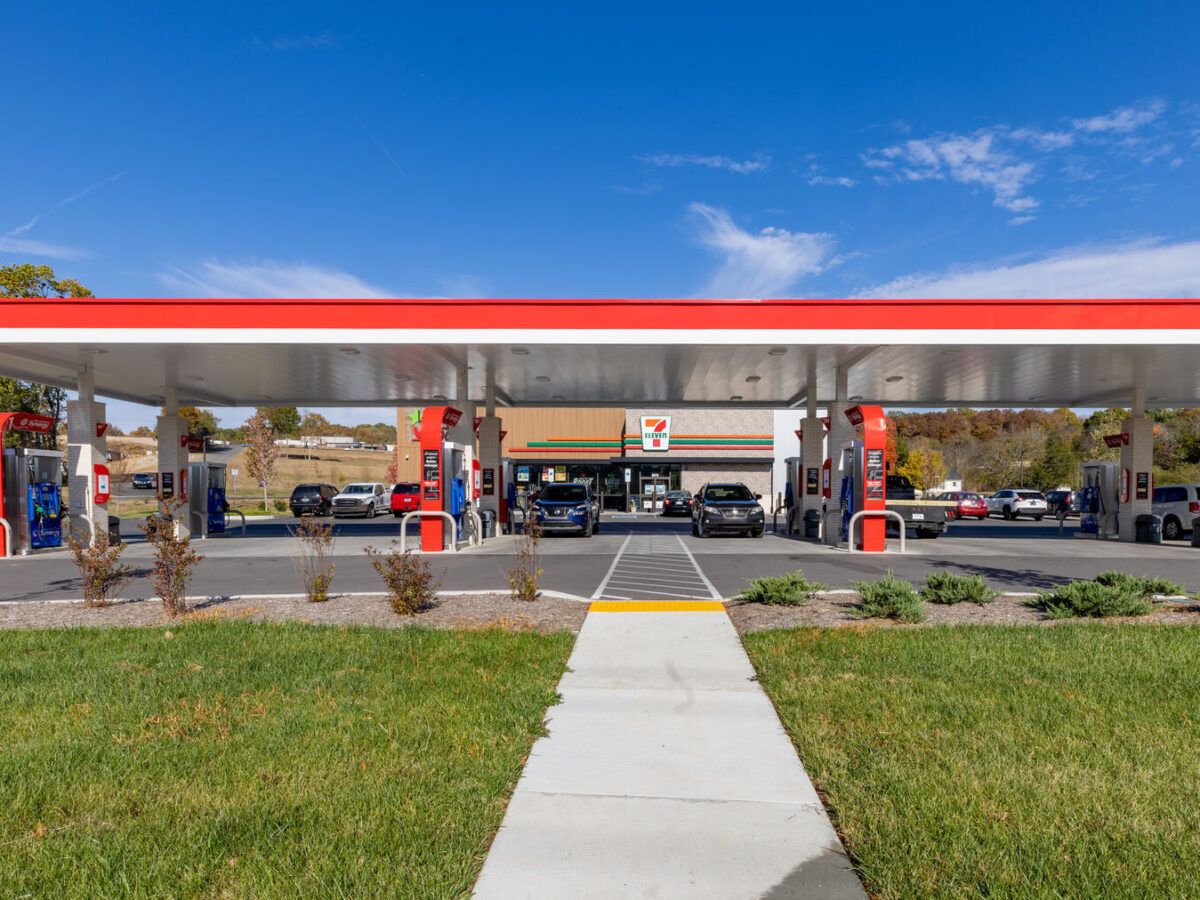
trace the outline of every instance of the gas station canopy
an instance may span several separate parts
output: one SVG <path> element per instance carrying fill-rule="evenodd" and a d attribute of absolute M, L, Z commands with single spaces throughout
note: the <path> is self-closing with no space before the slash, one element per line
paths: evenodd
<path fill-rule="evenodd" d="M 892 406 L 1126 406 L 1138 385 L 1151 406 L 1191 406 L 1200 402 L 1200 300 L 576 300 L 443 300 L 55 299 L 0 299 L 0 374 L 75 389 L 81 372 L 90 367 L 96 394 L 152 405 L 162 405 L 167 387 L 176 387 L 180 404 L 206 406 L 422 406 L 458 398 L 459 377 L 465 369 L 469 399 L 482 403 L 490 376 L 498 406 L 626 405 L 787 407 L 804 405 L 812 369 L 820 402 L 834 399 L 838 369 L 846 374 L 845 398 Z"/>

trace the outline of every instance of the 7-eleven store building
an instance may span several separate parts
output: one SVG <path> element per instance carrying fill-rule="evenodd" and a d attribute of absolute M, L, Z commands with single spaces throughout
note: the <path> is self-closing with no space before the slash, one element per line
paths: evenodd
<path fill-rule="evenodd" d="M 771 471 L 774 454 L 773 411 L 741 408 L 703 409 L 539 408 L 517 407 L 501 410 L 504 434 L 502 453 L 518 492 L 528 492 L 554 482 L 588 482 L 601 497 L 604 510 L 658 511 L 668 490 L 694 491 L 707 482 L 741 481 L 766 498 L 771 492 Z M 399 480 L 417 480 L 419 451 L 401 449 Z M 668 424 L 658 438 L 643 441 L 643 417 L 649 426 Z M 404 435 L 409 410 L 400 410 L 397 433 Z"/>

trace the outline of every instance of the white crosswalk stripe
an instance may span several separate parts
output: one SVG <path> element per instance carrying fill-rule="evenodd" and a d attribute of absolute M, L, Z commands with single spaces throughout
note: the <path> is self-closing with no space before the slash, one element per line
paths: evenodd
<path fill-rule="evenodd" d="M 605 599 L 626 600 L 671 598 L 688 599 L 720 600 L 721 596 L 703 572 L 681 538 L 674 534 L 660 534 L 637 535 L 631 534 L 626 537 L 603 580 L 592 596 L 593 600 Z"/>

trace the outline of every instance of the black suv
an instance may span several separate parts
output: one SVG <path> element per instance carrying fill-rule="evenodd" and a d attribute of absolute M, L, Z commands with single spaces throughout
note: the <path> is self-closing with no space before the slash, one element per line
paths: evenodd
<path fill-rule="evenodd" d="M 131 483 L 131 487 L 135 489 L 154 489 L 156 486 L 156 478 L 154 473 L 144 472 L 139 472 L 132 475 Z"/>
<path fill-rule="evenodd" d="M 327 516 L 331 514 L 332 507 L 331 502 L 333 497 L 338 493 L 338 489 L 332 485 L 322 484 L 301 484 L 294 488 L 289 503 L 292 513 L 297 517 L 308 515 Z"/>
<path fill-rule="evenodd" d="M 714 532 L 725 531 L 740 531 L 757 538 L 762 537 L 765 525 L 765 514 L 758 501 L 762 496 L 753 493 L 743 483 L 706 484 L 696 493 L 692 506 L 692 534 L 699 537 L 707 537 Z"/>

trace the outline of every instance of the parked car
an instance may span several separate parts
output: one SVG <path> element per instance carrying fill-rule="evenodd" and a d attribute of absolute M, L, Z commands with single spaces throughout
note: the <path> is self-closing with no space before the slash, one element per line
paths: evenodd
<path fill-rule="evenodd" d="M 691 515 L 693 501 L 690 491 L 669 491 L 665 496 L 662 515 L 666 516 L 677 515 Z"/>
<path fill-rule="evenodd" d="M 331 485 L 310 483 L 298 485 L 294 488 L 290 498 L 289 505 L 294 516 L 299 517 L 306 515 L 328 516 L 332 512 L 332 500 L 338 493 L 337 488 Z"/>
<path fill-rule="evenodd" d="M 399 518 L 409 512 L 415 511 L 420 508 L 420 484 L 416 482 L 396 483 L 392 489 L 390 501 L 390 508 L 394 517 Z"/>
<path fill-rule="evenodd" d="M 156 488 L 156 478 L 154 473 L 142 472 L 132 474 L 131 485 L 132 489 L 150 489 L 152 490 Z"/>
<path fill-rule="evenodd" d="M 388 502 L 384 486 L 380 483 L 352 483 L 345 486 L 332 500 L 333 517 L 352 515 L 361 515 L 367 518 L 373 518 L 380 512 L 387 508 Z"/>
<path fill-rule="evenodd" d="M 577 483 L 553 483 L 545 486 L 532 506 L 532 520 L 545 532 L 576 532 L 587 538 L 599 530 L 599 502 L 587 484 Z"/>
<path fill-rule="evenodd" d="M 1164 539 L 1174 540 L 1192 532 L 1192 519 L 1200 515 L 1200 484 L 1156 486 L 1152 493 L 1152 513 L 1163 517 L 1162 534 Z"/>
<path fill-rule="evenodd" d="M 765 525 L 765 513 L 758 501 L 762 495 L 752 493 L 744 483 L 705 484 L 695 495 L 692 505 L 692 534 L 699 537 L 707 537 L 714 532 L 725 531 L 739 531 L 758 538 L 763 536 Z"/>
<path fill-rule="evenodd" d="M 1056 516 L 1061 512 L 1066 516 L 1079 515 L 1081 511 L 1079 492 L 1067 490 L 1056 490 L 1046 492 L 1045 497 L 1050 515 Z"/>
<path fill-rule="evenodd" d="M 940 501 L 954 502 L 956 506 L 948 508 L 947 513 L 949 517 L 961 519 L 972 517 L 981 520 L 986 519 L 988 514 L 988 508 L 984 499 L 978 493 L 963 491 L 949 491 L 937 495 L 934 499 Z"/>
<path fill-rule="evenodd" d="M 1001 489 L 985 499 L 989 514 L 1001 514 L 1005 520 L 1015 519 L 1023 515 L 1028 516 L 1039 522 L 1049 511 L 1046 499 L 1039 491 L 1021 489 Z"/>

